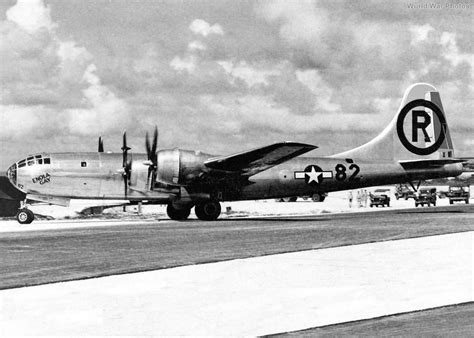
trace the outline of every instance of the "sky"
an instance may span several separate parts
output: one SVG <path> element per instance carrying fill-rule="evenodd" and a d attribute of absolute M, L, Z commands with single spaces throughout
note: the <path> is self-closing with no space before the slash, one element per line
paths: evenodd
<path fill-rule="evenodd" d="M 96 151 L 98 137 L 103 135 L 106 151 L 120 152 L 122 134 L 125 129 L 133 152 L 145 152 L 145 132 L 159 127 L 159 148 L 197 149 L 214 154 L 229 154 L 285 140 L 308 143 L 319 146 L 310 156 L 327 155 L 349 149 L 366 142 L 378 134 L 397 112 L 405 88 L 416 82 L 430 82 L 440 91 L 457 156 L 473 156 L 474 59 L 473 30 L 473 1 L 393 1 L 243 0 L 239 1 L 183 0 L 68 0 L 0 0 L 0 168 L 6 168 L 15 161 L 35 152 Z"/>

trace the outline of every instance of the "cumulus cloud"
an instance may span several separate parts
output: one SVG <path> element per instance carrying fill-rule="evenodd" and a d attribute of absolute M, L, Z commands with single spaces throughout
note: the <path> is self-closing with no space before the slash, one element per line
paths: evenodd
<path fill-rule="evenodd" d="M 51 20 L 51 9 L 40 0 L 19 0 L 14 6 L 7 10 L 6 15 L 7 20 L 0 23 L 0 54 L 3 64 L 0 71 L 1 88 L 0 101 L 3 117 L 14 130 L 21 130 L 18 135 L 39 131 L 36 137 L 46 137 L 49 133 L 60 134 L 78 134 L 89 135 L 118 129 L 117 122 L 123 120 L 128 107 L 124 101 L 119 98 L 106 86 L 102 84 L 97 72 L 97 68 L 93 62 L 94 56 L 84 47 L 71 40 L 63 40 L 59 38 L 56 31 L 59 26 Z M 18 117 L 31 116 L 22 123 Z"/>
<path fill-rule="evenodd" d="M 15 6 L 12 7 L 6 12 L 6 16 L 9 21 L 14 22 L 31 34 L 43 28 L 49 30 L 54 29 L 57 25 L 52 22 L 50 14 L 50 8 L 44 5 L 43 0 L 18 0 Z"/>
<path fill-rule="evenodd" d="M 206 37 L 211 34 L 223 35 L 224 31 L 222 27 L 218 24 L 211 25 L 207 22 L 198 18 L 191 23 L 189 27 L 191 31 L 195 34 L 201 35 L 205 37 Z"/>

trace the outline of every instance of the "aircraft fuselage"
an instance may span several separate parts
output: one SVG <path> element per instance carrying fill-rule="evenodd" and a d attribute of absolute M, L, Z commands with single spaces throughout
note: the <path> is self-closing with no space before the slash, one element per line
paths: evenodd
<path fill-rule="evenodd" d="M 220 182 L 206 182 L 202 175 L 210 171 L 203 163 L 214 155 L 176 149 L 163 152 L 160 165 L 167 170 L 159 171 L 158 180 L 181 185 L 182 188 L 165 187 L 158 185 L 152 190 L 147 189 L 147 178 L 148 168 L 146 154 L 133 154 L 131 178 L 128 187 L 127 200 L 146 200 L 158 203 L 168 203 L 183 195 L 183 188 L 190 187 L 186 194 L 188 198 L 187 203 L 211 197 L 221 200 L 245 200 L 275 198 L 291 196 L 306 196 L 318 193 L 380 185 L 400 183 L 422 179 L 428 179 L 459 175 L 462 171 L 462 163 L 447 164 L 440 168 L 429 169 L 407 170 L 396 162 L 375 162 L 325 157 L 298 157 L 252 176 L 246 180 L 229 181 L 228 176 Z M 29 195 L 69 199 L 125 199 L 123 178 L 122 155 L 106 153 L 45 153 L 30 157 L 17 163 L 9 169 L 8 175 L 14 184 Z"/>

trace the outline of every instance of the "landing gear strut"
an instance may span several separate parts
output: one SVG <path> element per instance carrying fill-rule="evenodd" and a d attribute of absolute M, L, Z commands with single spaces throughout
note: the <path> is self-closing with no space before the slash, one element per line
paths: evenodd
<path fill-rule="evenodd" d="M 195 213 L 197 217 L 201 220 L 208 220 L 206 221 L 216 220 L 219 216 L 221 212 L 221 208 L 220 203 L 216 200 L 206 200 L 208 201 L 199 202 L 195 207 Z"/>
<path fill-rule="evenodd" d="M 21 208 L 23 209 L 19 209 L 16 215 L 17 221 L 21 224 L 31 224 L 34 219 L 34 213 L 30 210 L 26 208 Z"/>
<path fill-rule="evenodd" d="M 179 209 L 175 208 L 170 202 L 167 207 L 167 213 L 171 220 L 185 220 L 189 217 L 190 213 L 190 208 L 181 208 Z"/>

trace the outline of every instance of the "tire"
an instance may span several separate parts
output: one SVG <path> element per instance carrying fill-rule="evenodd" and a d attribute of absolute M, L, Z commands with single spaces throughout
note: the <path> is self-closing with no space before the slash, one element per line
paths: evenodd
<path fill-rule="evenodd" d="M 448 202 L 452 205 L 453 204 L 453 200 L 451 200 Z"/>
<path fill-rule="evenodd" d="M 418 207 L 418 203 L 415 203 L 415 207 Z"/>
<path fill-rule="evenodd" d="M 318 193 L 314 193 L 316 194 L 313 194 L 312 199 L 313 202 L 323 202 L 325 198 L 326 197 Z"/>
<path fill-rule="evenodd" d="M 21 224 L 31 224 L 34 219 L 34 214 L 31 210 L 24 208 L 17 211 L 16 217 L 17 221 Z"/>
<path fill-rule="evenodd" d="M 467 204 L 469 204 L 469 199 L 466 199 L 465 202 Z"/>
<path fill-rule="evenodd" d="M 189 217 L 190 213 L 190 208 L 188 208 L 178 209 L 174 208 L 172 204 L 168 204 L 167 209 L 167 213 L 170 219 L 175 220 L 185 220 Z"/>
<path fill-rule="evenodd" d="M 281 199 L 283 200 L 281 201 L 286 202 L 296 202 L 297 198 L 298 197 L 286 197 Z"/>
<path fill-rule="evenodd" d="M 198 219 L 202 220 L 211 221 L 216 220 L 219 216 L 221 212 L 221 207 L 219 202 L 215 200 L 210 200 L 202 202 L 201 202 L 195 205 L 195 213 L 198 218 Z"/>

